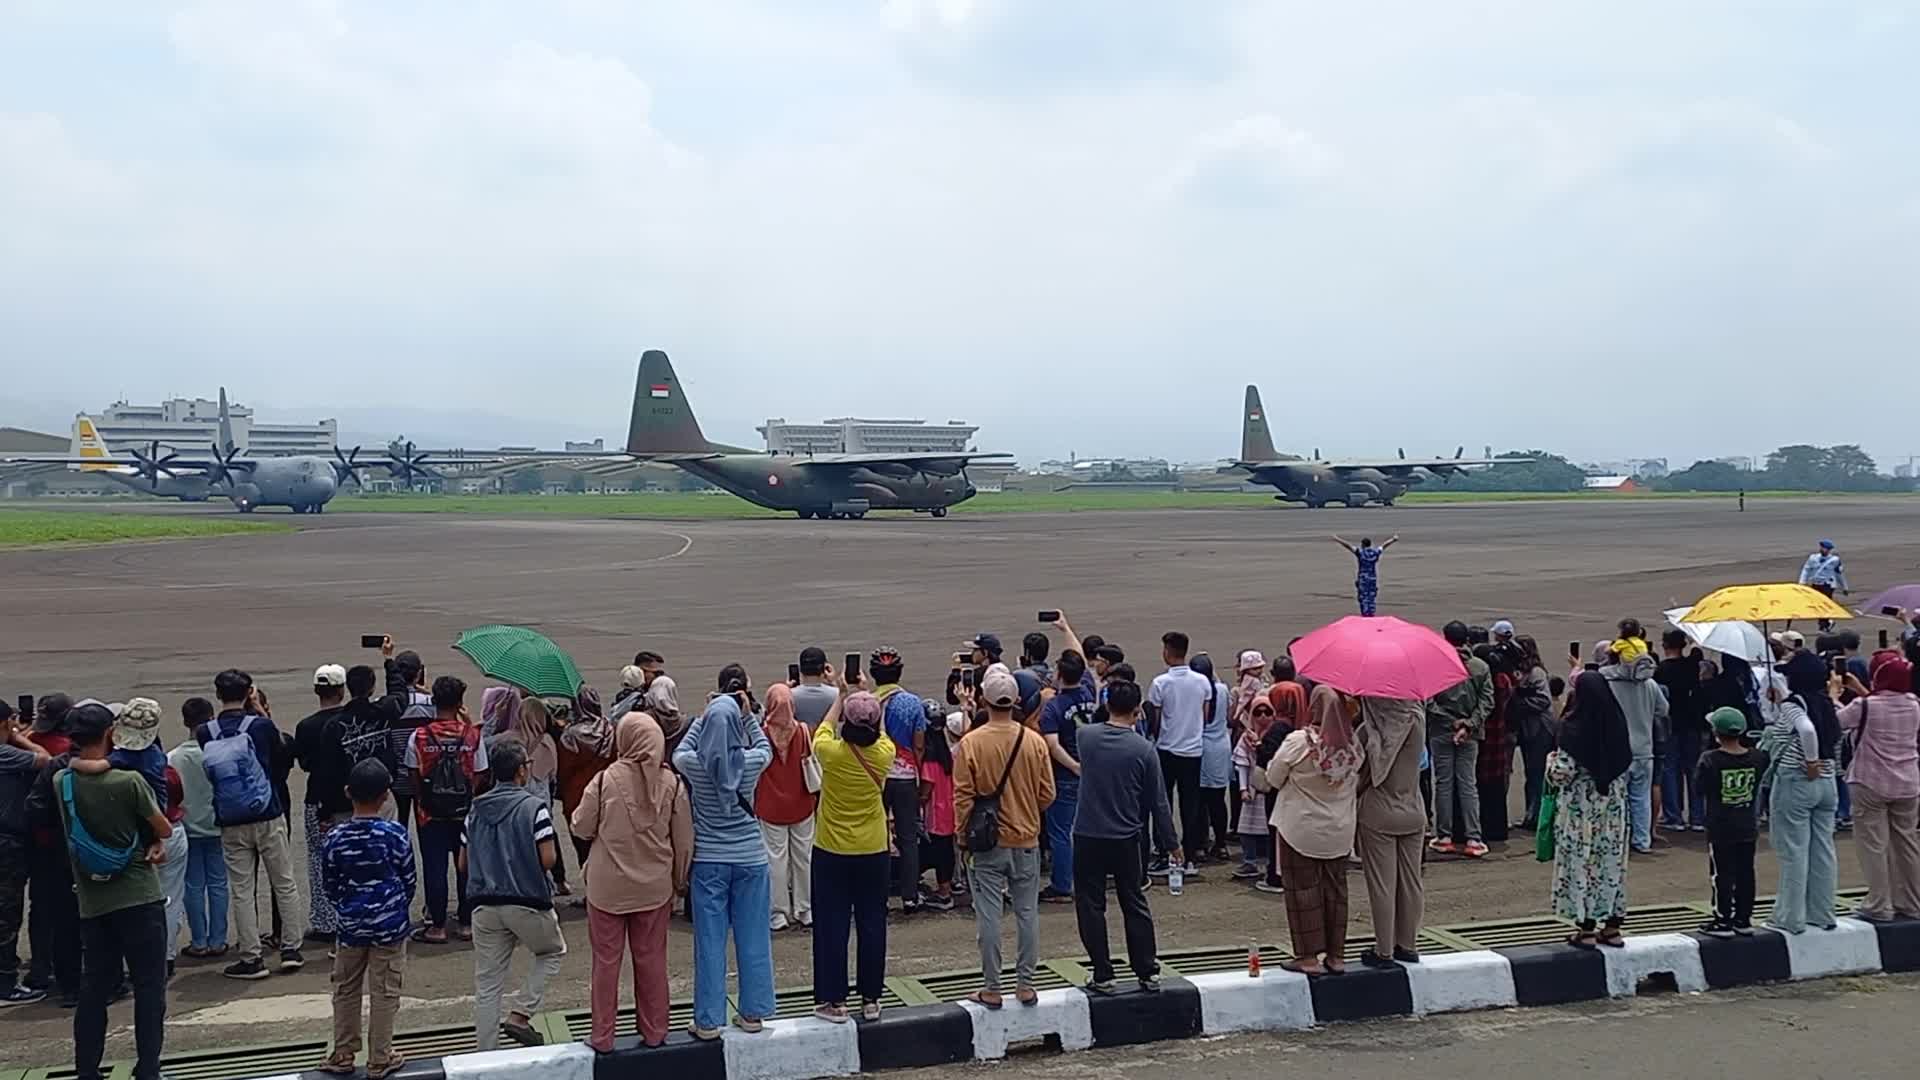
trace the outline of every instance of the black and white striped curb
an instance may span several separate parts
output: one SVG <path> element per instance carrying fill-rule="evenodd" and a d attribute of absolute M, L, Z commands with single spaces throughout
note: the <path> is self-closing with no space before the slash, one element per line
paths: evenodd
<path fill-rule="evenodd" d="M 1843 916 L 1834 930 L 1787 935 L 1767 930 L 1729 939 L 1679 932 L 1629 937 L 1624 948 L 1584 950 L 1561 944 L 1429 955 L 1422 963 L 1375 970 L 1354 964 L 1345 975 L 1312 979 L 1279 969 L 1254 978 L 1235 973 L 1164 979 L 1160 992 L 1091 995 L 1079 988 L 1042 992 L 1036 1005 L 991 1011 L 972 1003 L 895 1008 L 877 1022 L 836 1025 L 812 1018 L 772 1021 L 757 1035 L 728 1029 L 718 1042 L 697 1042 L 677 1031 L 663 1048 L 643 1049 L 633 1037 L 620 1039 L 613 1054 L 599 1055 L 581 1043 L 453 1056 L 406 1065 L 396 1080 L 802 1080 L 1004 1058 L 1011 1044 L 1044 1040 L 1065 1052 L 1243 1032 L 1304 1030 L 1324 1023 L 1502 1008 L 1541 1006 L 1633 996 L 1654 979 L 1686 993 L 1853 974 L 1920 971 L 1920 919 L 1877 924 Z M 307 1072 L 269 1080 L 320 1080 L 321 1074 Z"/>

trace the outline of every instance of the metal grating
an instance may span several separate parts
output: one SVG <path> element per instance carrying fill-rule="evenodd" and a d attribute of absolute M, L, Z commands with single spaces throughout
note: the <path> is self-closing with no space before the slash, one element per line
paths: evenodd
<path fill-rule="evenodd" d="M 918 979 L 940 1002 L 960 1002 L 981 988 L 981 977 L 977 970 L 924 976 Z M 1041 964 L 1037 970 L 1033 988 L 1041 991 L 1071 988 L 1073 984 L 1051 965 Z M 1007 967 L 1002 972 L 1003 988 L 1010 993 L 1016 982 L 1017 974 L 1015 968 Z"/>
<path fill-rule="evenodd" d="M 1573 924 L 1555 917 L 1547 916 L 1473 924 L 1462 924 L 1438 928 L 1450 934 L 1466 940 L 1483 949 L 1505 948 L 1556 943 L 1565 940 L 1573 928 Z"/>
<path fill-rule="evenodd" d="M 558 1020 L 570 1041 L 586 1041 L 591 1033 L 591 1013 L 588 1009 L 561 1013 Z M 692 1001 L 682 1001 L 671 1004 L 669 1012 L 669 1030 L 683 1030 L 692 1024 Z M 638 1036 L 636 1015 L 631 1008 L 623 1008 L 616 1017 L 615 1037 Z"/>

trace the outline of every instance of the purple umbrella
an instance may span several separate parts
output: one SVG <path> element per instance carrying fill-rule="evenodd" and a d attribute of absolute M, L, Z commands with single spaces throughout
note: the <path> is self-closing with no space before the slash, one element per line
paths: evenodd
<path fill-rule="evenodd" d="M 1860 605 L 1857 610 L 1866 615 L 1881 615 L 1885 609 L 1891 608 L 1912 611 L 1920 609 L 1920 584 L 1907 584 L 1888 588 Z"/>

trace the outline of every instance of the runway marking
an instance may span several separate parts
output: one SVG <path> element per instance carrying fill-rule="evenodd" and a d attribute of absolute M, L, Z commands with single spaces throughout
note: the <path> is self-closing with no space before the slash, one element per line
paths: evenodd
<path fill-rule="evenodd" d="M 154 589 L 164 591 L 198 591 L 242 588 L 257 589 L 261 586 L 256 581 L 232 582 L 148 584 L 136 582 L 107 585 L 53 585 L 13 587 L 10 592 L 46 591 L 64 593 L 118 591 L 130 589 Z M 618 565 L 536 567 L 492 572 L 494 577 L 521 576 L 575 572 L 619 572 L 676 559 L 686 554 L 695 543 L 691 536 L 675 532 L 663 533 L 682 540 L 681 548 L 671 553 Z M 372 585 L 400 585 L 437 581 L 458 580 L 453 576 L 414 576 L 384 579 L 362 578 L 310 581 L 295 581 L 275 586 L 279 588 L 318 588 Z"/>

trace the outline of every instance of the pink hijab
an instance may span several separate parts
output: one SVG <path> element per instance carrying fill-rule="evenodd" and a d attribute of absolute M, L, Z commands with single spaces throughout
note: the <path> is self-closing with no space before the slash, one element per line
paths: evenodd
<path fill-rule="evenodd" d="M 1307 729 L 1320 772 L 1329 780 L 1338 783 L 1356 772 L 1361 761 L 1354 747 L 1352 719 L 1339 693 L 1323 684 L 1315 688 L 1310 703 L 1312 726 Z"/>
<path fill-rule="evenodd" d="M 623 806 L 629 822 L 637 834 L 649 833 L 657 823 L 670 818 L 677 789 L 672 777 L 663 766 L 664 737 L 657 722 L 645 712 L 631 712 L 619 722 L 615 734 L 616 758 L 600 776 L 602 800 L 615 802 Z"/>
<path fill-rule="evenodd" d="M 800 728 L 795 716 L 792 689 L 785 683 L 776 683 L 768 688 L 764 705 L 763 722 L 765 733 L 774 750 L 778 760 L 784 761 L 793 741 Z"/>

